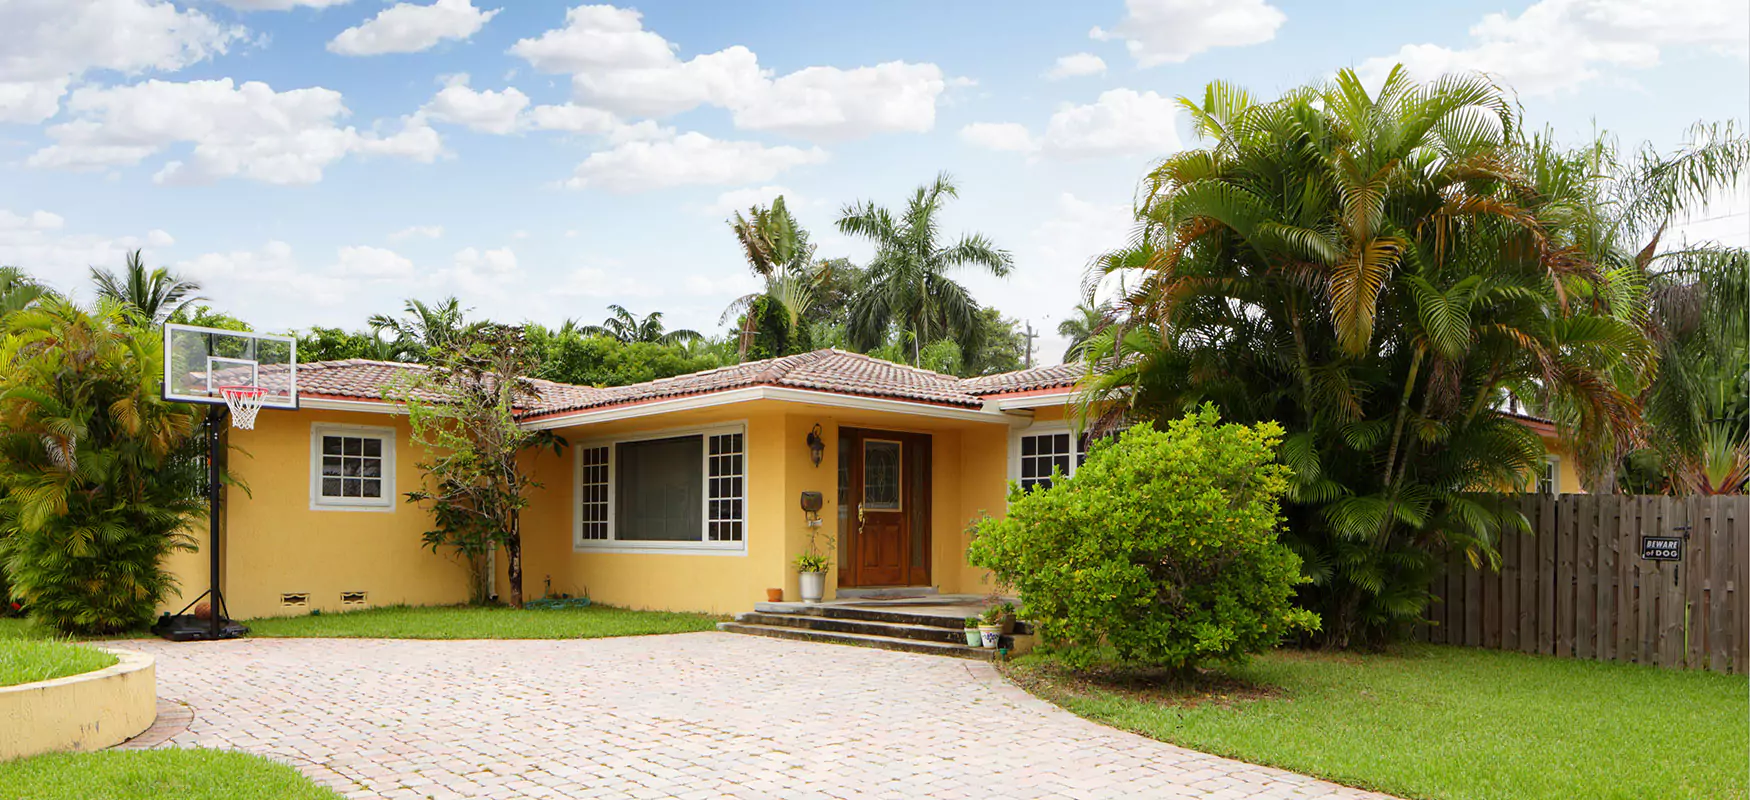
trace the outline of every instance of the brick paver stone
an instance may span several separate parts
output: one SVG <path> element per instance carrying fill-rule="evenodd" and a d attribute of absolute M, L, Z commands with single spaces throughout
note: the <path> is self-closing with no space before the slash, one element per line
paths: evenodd
<path fill-rule="evenodd" d="M 569 641 L 441 641 L 249 639 L 214 643 L 131 642 L 121 645 L 155 654 L 160 698 L 192 711 L 186 727 L 155 746 L 232 748 L 282 760 L 349 798 L 436 800 L 538 798 L 744 798 L 766 800 L 797 798 L 1170 798 L 1303 800 L 1313 798 L 1383 798 L 1296 774 L 1202 754 L 1091 723 L 1028 695 L 982 662 L 719 633 Z"/>

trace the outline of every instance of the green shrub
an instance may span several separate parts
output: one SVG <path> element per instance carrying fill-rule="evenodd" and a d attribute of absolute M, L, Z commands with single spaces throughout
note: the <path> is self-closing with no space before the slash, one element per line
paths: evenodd
<path fill-rule="evenodd" d="M 58 297 L 6 317 L 0 361 L 0 555 L 13 594 L 36 620 L 68 633 L 103 634 L 143 627 L 174 582 L 161 563 L 174 548 L 193 546 L 187 529 L 204 514 L 199 407 L 162 401 L 159 387 L 162 357 L 158 333 L 135 326 L 121 307 L 106 303 L 90 314 Z"/>
<path fill-rule="evenodd" d="M 1296 586 L 1302 582 L 1299 558 L 1277 540 L 1278 500 L 1286 490 L 1290 471 L 1274 459 L 1282 429 L 1273 422 L 1250 427 L 1221 423 L 1212 405 L 1158 430 L 1146 422 L 1094 448 L 1072 478 L 1056 477 L 1051 488 L 1011 488 L 1008 517 L 978 522 L 969 558 L 1016 591 L 1047 642 L 1067 647 L 1066 657 L 1084 660 L 1105 643 L 1125 662 L 1186 671 L 1218 661 L 1235 662 L 1276 644 L 1284 634 L 1318 628 L 1317 616 L 1290 605 Z"/>

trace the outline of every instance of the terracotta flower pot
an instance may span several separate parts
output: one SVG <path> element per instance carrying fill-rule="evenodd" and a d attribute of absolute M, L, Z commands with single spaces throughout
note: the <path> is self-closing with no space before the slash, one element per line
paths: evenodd
<path fill-rule="evenodd" d="M 766 591 L 767 601 L 774 603 L 783 601 L 783 588 L 768 588 Z"/>

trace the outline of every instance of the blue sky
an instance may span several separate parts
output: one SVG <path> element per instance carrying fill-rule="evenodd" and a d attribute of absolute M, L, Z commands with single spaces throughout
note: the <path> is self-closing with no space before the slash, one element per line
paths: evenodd
<path fill-rule="evenodd" d="M 839 207 L 864 198 L 890 205 L 941 170 L 955 174 L 962 194 L 947 216 L 948 231 L 982 231 L 1017 257 L 1010 280 L 967 277 L 980 299 L 1048 333 L 1073 303 L 1086 259 L 1123 240 L 1132 192 L 1151 161 L 1195 142 L 1171 101 L 1222 78 L 1267 97 L 1351 66 L 1372 77 L 1399 60 L 1423 76 L 1454 69 L 1485 69 L 1518 92 L 1529 121 L 1572 141 L 1606 129 L 1626 141 L 1675 147 L 1689 123 L 1750 116 L 1750 13 L 1742 0 L 1556 0 L 1495 4 L 1167 0 L 1093 2 L 641 3 L 615 7 L 509 0 L 0 0 L 0 263 L 19 264 L 66 290 L 84 291 L 87 264 L 114 266 L 131 247 L 202 282 L 213 304 L 267 329 L 360 324 L 369 313 L 398 309 L 403 297 L 458 294 L 480 314 L 507 320 L 599 320 L 607 303 L 666 313 L 671 325 L 717 331 L 720 309 L 753 286 L 723 219 L 782 190 L 827 256 L 867 257 L 868 249 L 831 231 Z M 1691 235 L 1746 241 L 1750 203 L 1725 197 Z M 1050 361 L 1062 347 L 1047 334 L 1041 354 Z"/>

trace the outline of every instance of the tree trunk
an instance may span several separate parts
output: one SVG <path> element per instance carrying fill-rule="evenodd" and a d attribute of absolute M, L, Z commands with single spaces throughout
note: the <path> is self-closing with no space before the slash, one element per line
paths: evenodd
<path fill-rule="evenodd" d="M 510 590 L 510 603 L 512 607 L 522 609 L 524 604 L 522 582 L 523 574 L 520 541 L 520 515 L 513 512 L 509 534 L 504 544 L 507 557 L 507 565 Z"/>

